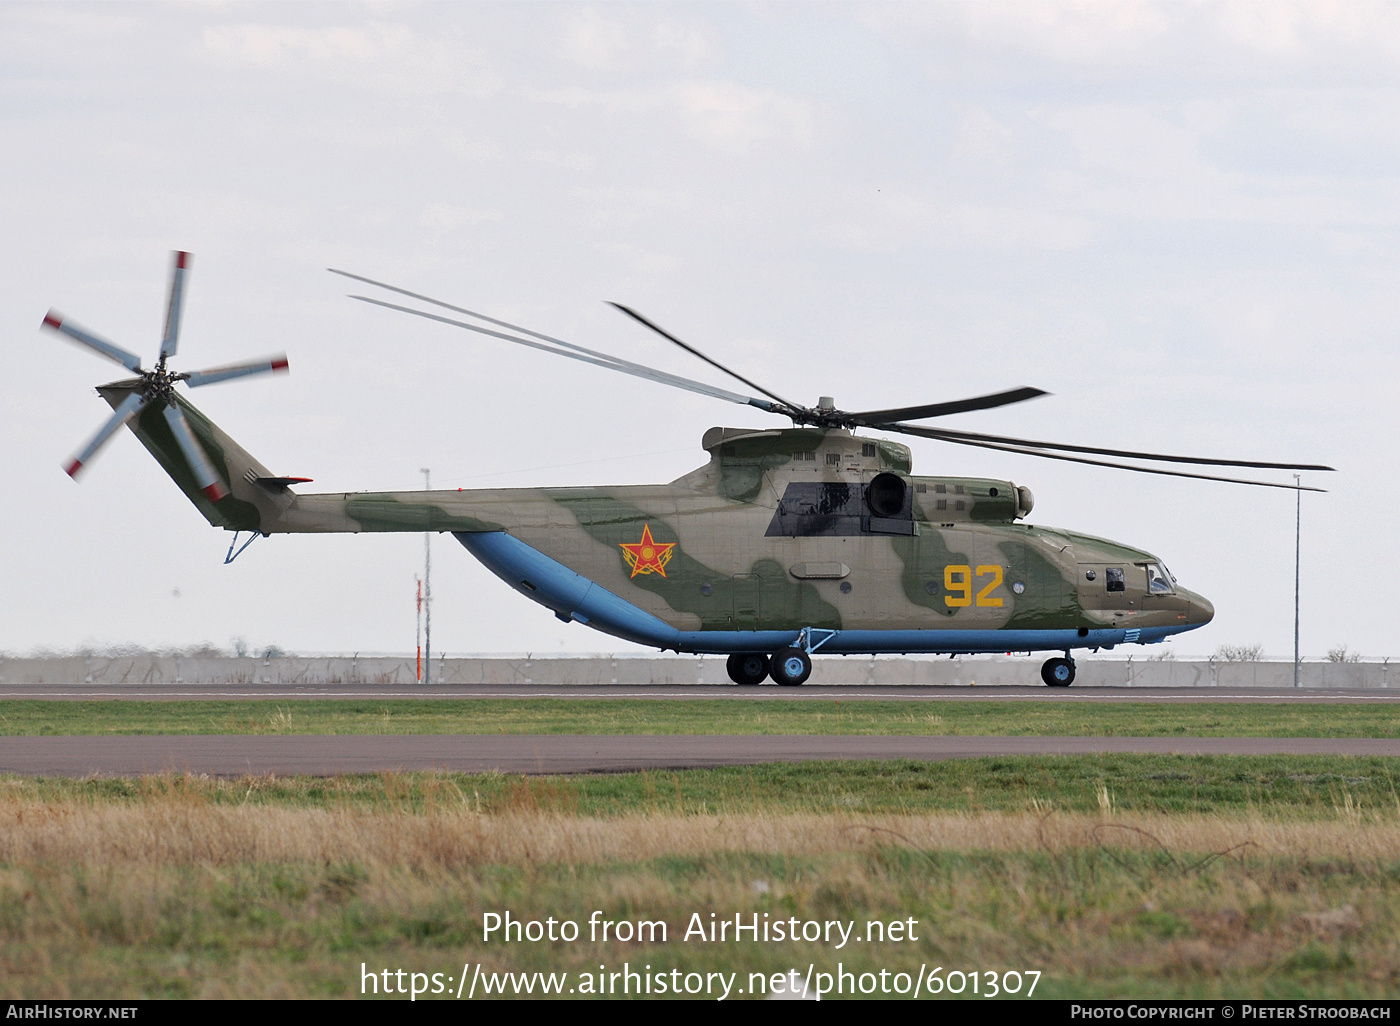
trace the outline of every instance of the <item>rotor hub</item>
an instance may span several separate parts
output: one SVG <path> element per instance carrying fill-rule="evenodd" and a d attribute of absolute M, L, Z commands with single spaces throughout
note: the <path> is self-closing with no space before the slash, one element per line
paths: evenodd
<path fill-rule="evenodd" d="M 165 361 L 162 359 L 155 369 L 141 372 L 142 383 L 140 392 L 148 403 L 160 401 L 172 405 L 175 401 L 174 384 L 188 376 L 170 372 L 165 369 Z"/>

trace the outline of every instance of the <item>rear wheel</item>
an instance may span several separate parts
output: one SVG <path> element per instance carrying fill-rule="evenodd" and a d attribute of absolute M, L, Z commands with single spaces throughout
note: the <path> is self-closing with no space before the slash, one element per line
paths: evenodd
<path fill-rule="evenodd" d="M 756 685 L 761 683 L 768 677 L 770 669 L 768 655 L 761 653 L 736 653 L 729 655 L 726 666 L 728 674 L 733 682 L 740 685 Z"/>
<path fill-rule="evenodd" d="M 1045 684 L 1052 687 L 1069 687 L 1075 679 L 1075 663 L 1071 660 L 1060 656 L 1046 661 L 1041 668 L 1041 675 Z"/>
<path fill-rule="evenodd" d="M 810 656 L 800 648 L 785 648 L 774 654 L 770 662 L 770 675 L 777 684 L 785 686 L 797 686 L 806 682 L 812 671 L 812 662 Z"/>

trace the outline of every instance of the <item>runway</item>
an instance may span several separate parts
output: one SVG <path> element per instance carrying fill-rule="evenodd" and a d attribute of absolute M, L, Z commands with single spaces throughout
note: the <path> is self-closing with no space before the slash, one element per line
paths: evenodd
<path fill-rule="evenodd" d="M 1391 703 L 1400 701 L 1400 689 L 1278 688 L 1205 687 L 1171 688 L 1078 685 L 1063 689 L 1033 686 L 813 685 L 798 687 L 713 685 L 385 685 L 381 684 L 263 685 L 2 683 L 0 699 L 93 700 L 286 700 L 309 699 L 349 700 L 414 699 L 707 699 L 750 701 L 780 700 L 1039 701 L 1071 702 L 1260 703 Z"/>
<path fill-rule="evenodd" d="M 32 736 L 0 738 L 0 772 L 60 776 L 130 776 L 168 772 L 229 776 L 274 774 L 319 776 L 413 770 L 542 774 L 668 770 L 815 760 L 913 759 L 930 761 L 991 756 L 1138 753 L 1194 755 L 1267 755 L 1276 754 L 1400 756 L 1400 739 L 1074 737 L 698 735 L 416 735 L 259 736 L 239 735 L 145 736 Z"/>

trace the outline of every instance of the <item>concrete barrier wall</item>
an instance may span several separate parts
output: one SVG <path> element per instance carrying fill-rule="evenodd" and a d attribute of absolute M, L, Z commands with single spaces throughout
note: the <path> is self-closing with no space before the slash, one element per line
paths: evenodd
<path fill-rule="evenodd" d="M 75 656 L 55 658 L 0 658 L 0 682 L 52 683 L 205 684 L 231 685 L 261 683 L 289 685 L 408 684 L 415 680 L 414 658 L 288 657 L 267 659 L 158 656 L 148 654 L 132 656 Z M 583 657 L 473 657 L 433 660 L 433 682 L 448 684 L 727 684 L 724 657 Z M 896 684 L 985 685 L 1039 684 L 1040 658 L 964 658 L 816 657 L 811 684 Z M 1078 659 L 1076 687 L 1100 685 L 1159 687 L 1290 687 L 1294 681 L 1292 662 L 1226 662 L 1203 660 L 1158 660 Z M 1316 688 L 1388 688 L 1391 675 L 1387 663 L 1303 663 L 1301 685 Z"/>

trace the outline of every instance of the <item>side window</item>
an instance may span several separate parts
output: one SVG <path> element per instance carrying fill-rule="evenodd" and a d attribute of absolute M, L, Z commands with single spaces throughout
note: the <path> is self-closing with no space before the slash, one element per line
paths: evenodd
<path fill-rule="evenodd" d="M 1123 568 L 1110 567 L 1105 570 L 1106 584 L 1106 590 L 1109 592 L 1125 592 L 1125 574 Z"/>
<path fill-rule="evenodd" d="M 1148 590 L 1150 594 L 1172 594 L 1175 590 L 1169 574 L 1164 568 L 1156 564 L 1147 564 Z"/>

